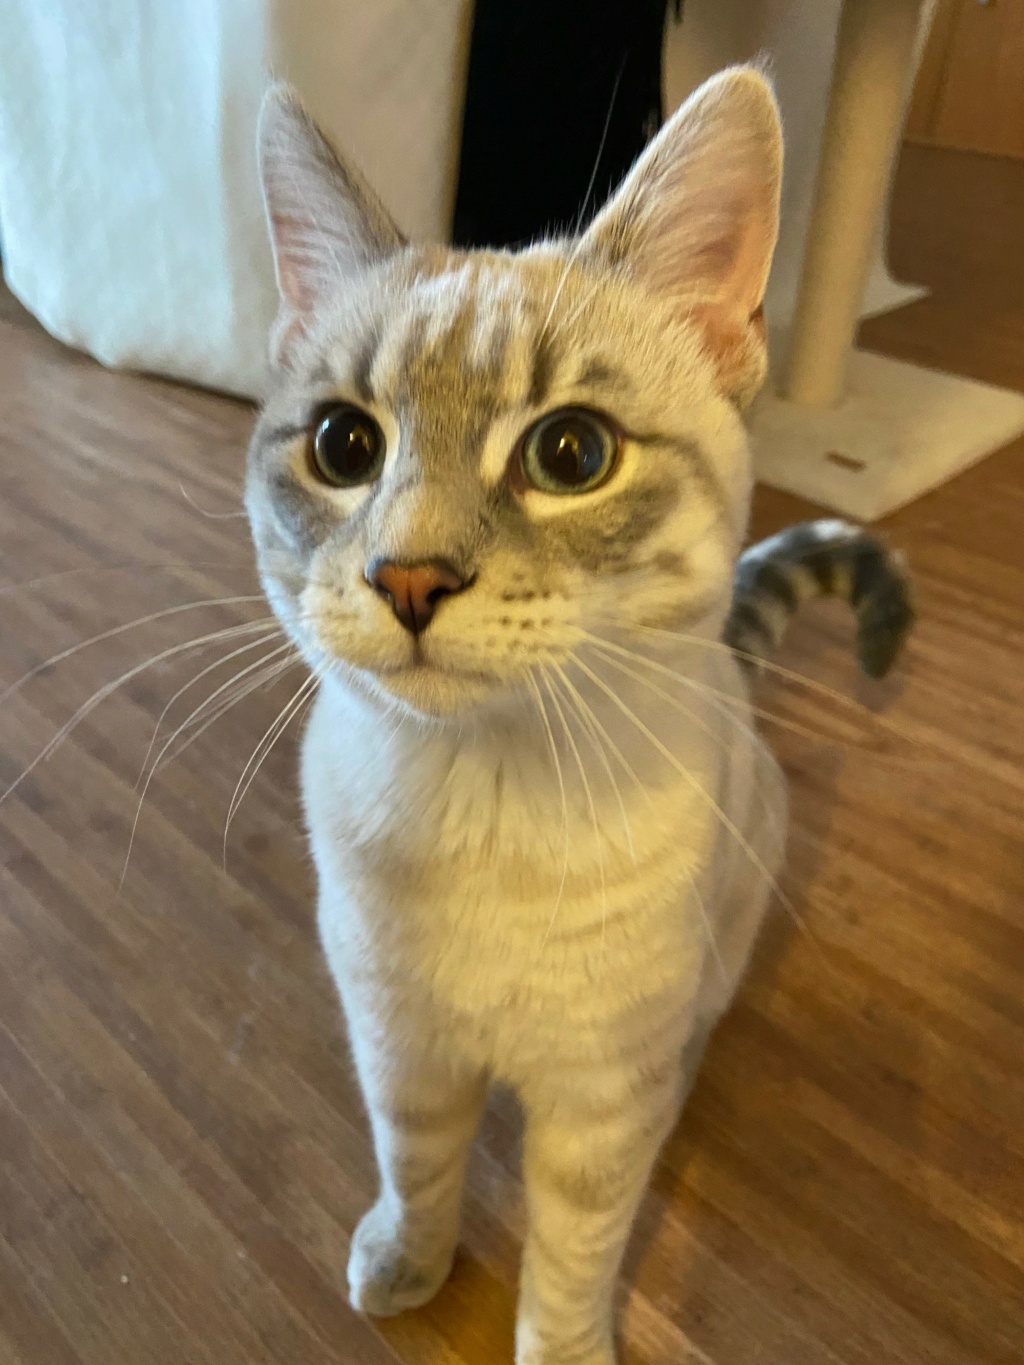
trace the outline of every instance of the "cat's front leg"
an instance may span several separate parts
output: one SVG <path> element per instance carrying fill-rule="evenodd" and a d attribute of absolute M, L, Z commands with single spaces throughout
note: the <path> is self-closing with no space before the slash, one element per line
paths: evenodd
<path fill-rule="evenodd" d="M 455 1060 L 440 1055 L 422 1040 L 406 1035 L 388 1042 L 359 1036 L 358 1027 L 353 1035 L 353 1051 L 370 1118 L 380 1178 L 379 1198 L 355 1229 L 348 1268 L 351 1303 L 359 1310 L 377 1316 L 390 1316 L 430 1301 L 449 1275 L 458 1236 L 460 1206 L 468 1153 L 486 1098 L 486 1077 Z"/>
<path fill-rule="evenodd" d="M 594 1100 L 601 1092 L 600 1081 L 593 1090 L 576 1082 L 579 1104 L 560 1102 L 556 1113 L 528 1112 L 524 1164 L 529 1221 L 522 1268 L 517 1326 L 516 1365 L 614 1365 L 612 1310 L 616 1276 L 637 1210 L 658 1152 L 678 1113 L 681 1077 L 675 1069 L 669 1078 L 600 1111 Z"/>

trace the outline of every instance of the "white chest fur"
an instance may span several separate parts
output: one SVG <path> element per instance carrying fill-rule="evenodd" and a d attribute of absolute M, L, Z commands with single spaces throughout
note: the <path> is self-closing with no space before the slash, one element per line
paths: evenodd
<path fill-rule="evenodd" d="M 714 686 L 738 699 L 728 705 L 693 692 L 683 712 L 624 692 L 619 700 L 638 716 L 642 728 L 627 722 L 616 701 L 589 699 L 597 726 L 550 714 L 551 734 L 533 705 L 457 729 L 383 720 L 372 706 L 337 684 L 323 688 L 304 743 L 303 788 L 321 887 L 320 929 L 347 1009 L 379 1016 L 382 1024 L 413 1018 L 459 1034 L 483 1065 L 512 1081 L 555 1048 L 588 1049 L 591 1039 L 651 1028 L 653 1015 L 684 1028 L 710 991 L 727 1002 L 746 957 L 766 896 L 745 894 L 743 946 L 724 967 L 710 939 L 733 940 L 737 882 L 765 885 L 781 811 L 763 751 L 752 737 L 738 682 L 726 662 L 716 667 Z"/>

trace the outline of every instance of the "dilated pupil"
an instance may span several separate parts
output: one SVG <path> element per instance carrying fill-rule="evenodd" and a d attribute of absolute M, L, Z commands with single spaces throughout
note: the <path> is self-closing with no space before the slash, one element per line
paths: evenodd
<path fill-rule="evenodd" d="M 543 441 L 543 463 L 548 475 L 562 484 L 575 484 L 584 483 L 598 474 L 602 468 L 604 457 L 603 445 L 597 433 L 580 423 L 560 425 L 549 430 Z"/>
<path fill-rule="evenodd" d="M 377 442 L 375 433 L 360 419 L 343 415 L 327 421 L 321 433 L 321 441 L 329 465 L 341 475 L 351 478 L 365 474 L 372 468 L 377 454 Z"/>
<path fill-rule="evenodd" d="M 353 427 L 348 436 L 347 460 L 357 468 L 361 468 L 368 465 L 372 461 L 374 443 L 371 435 L 362 424 Z"/>

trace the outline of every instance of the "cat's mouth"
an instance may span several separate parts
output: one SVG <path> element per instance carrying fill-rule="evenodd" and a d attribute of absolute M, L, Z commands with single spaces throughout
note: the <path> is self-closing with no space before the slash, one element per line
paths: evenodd
<path fill-rule="evenodd" d="M 449 641 L 445 642 L 404 634 L 398 639 L 353 629 L 346 618 L 337 619 L 334 612 L 315 612 L 316 603 L 304 603 L 305 612 L 314 619 L 296 632 L 308 635 L 316 657 L 334 660 L 362 688 L 382 701 L 397 701 L 408 709 L 436 717 L 456 716 L 504 694 L 511 679 L 503 670 L 491 667 Z"/>

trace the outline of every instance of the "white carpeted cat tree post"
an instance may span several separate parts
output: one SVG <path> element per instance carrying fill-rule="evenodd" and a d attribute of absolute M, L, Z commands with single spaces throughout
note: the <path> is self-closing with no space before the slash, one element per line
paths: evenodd
<path fill-rule="evenodd" d="M 1024 431 L 1024 396 L 862 351 L 853 344 L 902 126 L 921 18 L 921 0 L 845 0 L 841 13 L 816 186 L 795 308 L 788 334 L 774 336 L 778 364 L 770 391 L 762 395 L 751 414 L 756 468 L 760 480 L 864 520 L 875 519 L 931 489 Z"/>
<path fill-rule="evenodd" d="M 442 240 L 448 232 L 457 166 L 464 80 L 473 11 L 471 0 L 194 0 L 141 4 L 136 0 L 3 0 L 0 51 L 0 223 L 4 273 L 9 287 L 54 335 L 112 365 L 145 370 L 248 396 L 260 396 L 266 381 L 267 335 L 278 305 L 254 152 L 257 113 L 270 73 L 295 82 L 316 119 L 364 170 L 404 230 L 417 239 Z"/>

